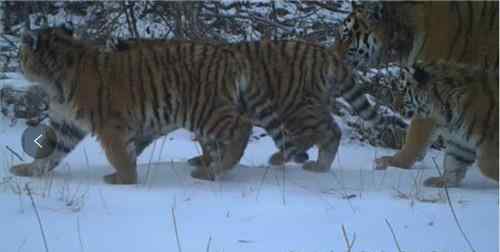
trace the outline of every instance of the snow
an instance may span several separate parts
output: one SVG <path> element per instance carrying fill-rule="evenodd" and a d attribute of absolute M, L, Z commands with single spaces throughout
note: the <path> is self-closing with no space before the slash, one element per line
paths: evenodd
<path fill-rule="evenodd" d="M 192 179 L 189 174 L 193 168 L 186 164 L 187 159 L 201 152 L 188 131 L 179 130 L 153 143 L 139 159 L 139 185 L 119 186 L 104 184 L 101 177 L 113 171 L 95 139 L 88 137 L 77 147 L 51 175 L 41 178 L 23 178 L 13 176 L 7 171 L 12 164 L 22 163 L 5 148 L 6 145 L 21 155 L 24 160 L 30 160 L 21 149 L 20 139 L 24 126 L 20 121 L 14 128 L 0 116 L 0 203 L 0 251 L 45 251 L 36 213 L 28 194 L 22 189 L 28 184 L 39 214 L 49 251 L 178 251 L 178 242 L 183 251 L 348 251 L 342 229 L 346 231 L 347 240 L 354 241 L 352 251 L 398 251 L 389 223 L 400 246 L 403 251 L 470 251 L 455 222 L 443 190 L 423 187 L 421 182 L 426 178 L 437 174 L 433 159 L 441 164 L 443 154 L 434 150 L 412 170 L 389 169 L 385 171 L 374 171 L 373 158 L 394 153 L 394 150 L 377 148 L 349 139 L 350 130 L 340 121 L 344 135 L 337 157 L 330 172 L 322 174 L 303 171 L 299 165 L 291 163 L 283 167 L 267 167 L 267 159 L 276 150 L 270 138 L 252 139 L 239 166 L 220 181 L 209 182 Z M 480 175 L 476 166 L 469 171 L 462 187 L 449 189 L 451 200 L 461 225 L 476 251 L 498 251 L 498 186 Z M 26 83 L 20 75 L 8 74 L 11 79 L 1 81 L 0 86 L 5 84 L 22 86 Z M 316 158 L 317 152 L 314 148 L 310 153 L 311 158 Z M 254 135 L 259 136 L 263 130 L 256 128 Z"/>

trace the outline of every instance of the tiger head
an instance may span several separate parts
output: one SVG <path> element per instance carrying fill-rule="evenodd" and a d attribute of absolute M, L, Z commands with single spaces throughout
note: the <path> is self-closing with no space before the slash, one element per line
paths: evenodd
<path fill-rule="evenodd" d="M 66 57 L 62 50 L 72 43 L 73 39 L 73 33 L 70 29 L 60 26 L 62 27 L 44 28 L 24 32 L 21 38 L 20 55 L 20 61 L 21 69 L 26 78 L 34 82 L 39 82 L 43 83 L 49 80 L 53 76 L 55 72 L 60 70 L 65 65 L 69 63 L 70 58 Z"/>
<path fill-rule="evenodd" d="M 400 60 L 403 55 L 408 53 L 411 47 L 412 34 L 411 29 L 408 29 L 409 24 L 400 21 L 404 19 L 404 15 L 398 12 L 407 13 L 408 9 L 406 5 L 391 4 L 386 4 L 382 2 L 366 1 L 359 4 L 352 3 L 352 11 L 344 20 L 339 27 L 337 31 L 338 36 L 337 40 L 340 53 L 346 62 L 358 68 L 368 68 L 377 67 L 383 64 Z"/>

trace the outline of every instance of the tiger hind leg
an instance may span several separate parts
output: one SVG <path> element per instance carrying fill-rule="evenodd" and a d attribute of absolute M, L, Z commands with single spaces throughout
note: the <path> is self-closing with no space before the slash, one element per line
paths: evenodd
<path fill-rule="evenodd" d="M 319 152 L 318 161 L 308 161 L 304 163 L 303 168 L 310 171 L 323 172 L 328 171 L 336 155 L 340 141 L 341 135 L 340 129 L 333 119 L 329 111 L 325 108 L 326 106 L 319 104 L 304 104 L 301 108 L 292 115 L 284 122 L 285 132 L 283 141 L 278 146 L 285 160 L 289 157 L 299 156 L 314 145 L 318 146 Z"/>
<path fill-rule="evenodd" d="M 467 168 L 473 164 L 475 160 L 476 156 L 475 151 L 466 147 L 450 141 L 448 141 L 444 158 L 443 166 L 444 171 L 442 172 L 441 176 L 435 177 L 431 177 L 425 180 L 424 181 L 424 186 L 441 188 L 444 187 L 458 187 L 463 179 L 464 179 L 466 174 Z"/>
<path fill-rule="evenodd" d="M 242 156 L 246 147 L 251 133 L 252 127 L 250 120 L 243 116 L 239 116 L 235 118 L 236 124 L 234 127 L 234 133 L 231 137 L 226 134 L 222 134 L 214 139 L 222 139 L 214 141 L 214 147 L 210 147 L 207 151 L 210 159 L 209 165 L 202 165 L 196 168 L 191 174 L 192 177 L 199 179 L 213 181 L 227 171 L 233 168 L 238 163 Z"/>
<path fill-rule="evenodd" d="M 317 161 L 309 161 L 303 164 L 303 169 L 305 170 L 315 172 L 327 172 L 329 171 L 337 153 L 341 138 L 341 131 L 339 127 L 328 112 L 324 112 L 322 122 L 315 131 L 316 131 L 316 144 L 319 150 L 318 157 Z"/>
<path fill-rule="evenodd" d="M 202 149 L 202 154 L 189 159 L 187 161 L 189 165 L 197 167 L 209 165 L 212 160 L 209 154 L 208 154 L 210 150 L 216 148 L 216 143 L 200 139 L 199 142 Z M 272 165 L 282 165 L 289 161 L 284 159 L 283 152 L 279 151 L 271 156 L 269 163 Z M 310 158 L 305 150 L 303 152 L 296 154 L 292 156 L 293 161 L 297 163 L 304 163 Z"/>

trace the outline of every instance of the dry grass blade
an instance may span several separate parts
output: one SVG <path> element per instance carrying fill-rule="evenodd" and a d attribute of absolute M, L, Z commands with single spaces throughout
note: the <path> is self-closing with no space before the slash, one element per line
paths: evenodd
<path fill-rule="evenodd" d="M 402 252 L 402 250 L 396 236 L 391 224 L 390 223 L 386 218 L 385 221 L 389 228 L 393 237 L 394 241 L 399 252 Z"/>
<path fill-rule="evenodd" d="M 286 205 L 286 186 L 285 188 L 286 184 L 286 169 L 284 165 L 283 164 L 281 168 L 282 170 L 282 182 L 283 180 L 282 185 L 283 185 L 282 188 L 282 204 L 285 205 Z"/>
<path fill-rule="evenodd" d="M 263 185 L 266 177 L 270 169 L 270 166 L 266 166 L 265 171 L 263 175 L 260 180 L 256 195 L 256 200 L 258 201 L 261 191 Z"/>
<path fill-rule="evenodd" d="M 447 185 L 445 184 L 443 189 L 444 189 L 449 208 L 453 216 L 455 222 L 464 239 L 472 252 L 476 252 L 471 242 L 467 236 L 460 223 L 457 216 L 453 205 L 451 201 Z M 432 159 L 436 169 L 437 169 L 439 176 L 443 176 L 436 161 L 434 157 L 433 159 Z"/>
<path fill-rule="evenodd" d="M 353 247 L 356 240 L 356 236 L 354 232 L 352 241 L 349 241 L 347 234 L 346 230 L 343 224 L 342 226 L 341 226 L 344 239 L 346 243 L 347 250 L 345 251 L 350 252 L 351 252 Z"/>
<path fill-rule="evenodd" d="M 33 197 L 32 194 L 31 189 L 30 189 L 28 184 L 25 184 L 25 189 L 30 199 L 36 216 L 39 226 L 41 234 L 43 240 L 44 246 L 46 252 L 49 252 L 48 244 L 46 238 L 46 237 L 41 219 L 39 212 Z"/>
<path fill-rule="evenodd" d="M 206 252 L 210 252 L 210 249 L 212 238 L 210 235 L 209 237 L 206 248 Z"/>
<path fill-rule="evenodd" d="M 80 249 L 83 252 L 84 250 L 84 246 L 83 241 L 81 235 L 80 220 L 78 215 L 76 221 L 77 228 L 77 232 L 79 241 Z"/>
<path fill-rule="evenodd" d="M 171 210 L 171 212 L 173 220 L 174 227 L 176 239 L 177 244 L 178 252 L 182 252 L 181 244 L 180 241 L 178 231 L 174 207 L 172 207 Z"/>

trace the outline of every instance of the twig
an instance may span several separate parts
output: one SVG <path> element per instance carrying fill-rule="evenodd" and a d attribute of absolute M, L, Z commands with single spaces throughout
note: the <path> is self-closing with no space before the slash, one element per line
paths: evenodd
<path fill-rule="evenodd" d="M 25 162 L 24 161 L 20 155 L 8 146 L 7 145 L 5 146 L 7 150 L 11 153 L 21 161 Z"/>
<path fill-rule="evenodd" d="M 171 209 L 171 210 L 173 221 L 175 233 L 176 239 L 177 244 L 178 252 L 182 252 L 182 250 L 179 237 L 177 225 L 175 214 L 175 210 L 173 206 Z"/>
<path fill-rule="evenodd" d="M 258 201 L 262 187 L 266 177 L 270 169 L 270 166 L 266 166 L 265 171 L 259 183 L 259 186 L 257 190 L 256 196 L 256 200 Z"/>
<path fill-rule="evenodd" d="M 355 242 L 356 238 L 355 232 L 354 234 L 353 232 L 353 237 L 352 241 L 349 241 L 348 236 L 347 238 L 347 233 L 345 229 L 344 225 L 341 226 L 344 239 L 346 243 L 347 251 L 347 252 L 351 252 Z"/>
<path fill-rule="evenodd" d="M 464 239 L 472 252 L 476 252 L 471 242 L 464 231 L 461 224 L 460 223 L 457 216 L 453 205 L 451 201 L 447 185 L 445 182 L 443 190 L 444 189 L 449 208 L 453 216 L 455 222 Z M 442 177 L 442 174 L 436 161 L 434 157 L 432 159 L 440 177 Z"/>
<path fill-rule="evenodd" d="M 283 183 L 282 190 L 282 201 L 283 205 L 286 205 L 286 186 L 285 188 L 286 184 L 286 170 L 285 165 L 282 165 L 282 178 L 283 182 L 282 185 Z"/>
<path fill-rule="evenodd" d="M 394 231 L 390 223 L 386 218 L 385 221 L 389 228 L 392 234 L 394 241 L 399 252 L 402 252 L 402 250 L 396 236 Z"/>
<path fill-rule="evenodd" d="M 206 252 L 209 252 L 210 250 L 210 249 L 212 238 L 210 235 L 209 237 L 206 248 Z"/>
<path fill-rule="evenodd" d="M 36 215 L 40 230 L 46 252 L 49 252 L 49 250 L 45 234 L 42 222 L 35 202 L 28 184 L 25 184 L 25 189 L 31 201 L 34 211 Z"/>
<path fill-rule="evenodd" d="M 84 247 L 81 235 L 80 223 L 79 216 L 77 216 L 76 225 L 77 223 L 77 231 L 80 247 L 80 248 L 82 252 L 84 251 Z"/>

